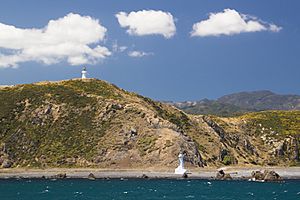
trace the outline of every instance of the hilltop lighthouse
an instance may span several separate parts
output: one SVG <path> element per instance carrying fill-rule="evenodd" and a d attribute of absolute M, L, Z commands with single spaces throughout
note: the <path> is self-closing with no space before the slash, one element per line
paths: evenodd
<path fill-rule="evenodd" d="M 86 67 L 83 67 L 81 74 L 82 76 L 81 77 L 82 79 L 86 79 L 88 77 L 86 76 L 87 72 Z"/>

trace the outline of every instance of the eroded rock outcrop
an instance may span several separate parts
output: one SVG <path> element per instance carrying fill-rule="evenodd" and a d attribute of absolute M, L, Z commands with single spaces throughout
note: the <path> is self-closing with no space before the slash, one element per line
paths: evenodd
<path fill-rule="evenodd" d="M 216 179 L 219 180 L 232 180 L 232 178 L 230 174 L 229 173 L 225 173 L 224 170 L 219 170 L 216 175 Z"/>
<path fill-rule="evenodd" d="M 283 180 L 281 176 L 279 174 L 272 170 L 265 170 L 264 172 L 258 171 L 253 171 L 251 174 L 251 180 L 254 181 L 267 181 L 272 182 L 277 181 L 281 181 Z"/>
<path fill-rule="evenodd" d="M 209 117 L 207 116 L 203 116 L 203 119 L 208 125 L 209 126 L 217 133 L 220 138 L 220 141 L 223 142 L 225 138 L 225 132 L 223 128 L 218 125 L 218 124 Z"/>

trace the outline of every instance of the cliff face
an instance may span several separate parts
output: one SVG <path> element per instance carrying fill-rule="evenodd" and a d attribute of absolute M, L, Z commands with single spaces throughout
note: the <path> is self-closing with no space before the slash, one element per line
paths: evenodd
<path fill-rule="evenodd" d="M 175 168 L 178 161 L 177 157 L 179 152 L 184 152 L 186 162 L 189 167 L 218 166 L 233 164 L 246 165 L 266 164 L 271 165 L 284 165 L 297 164 L 299 159 L 299 126 L 300 112 L 272 112 L 256 113 L 234 118 L 222 118 L 211 116 L 191 116 L 173 107 L 123 90 L 103 81 L 92 79 L 54 82 L 47 82 L 0 88 L 0 166 L 5 167 L 78 167 L 147 168 L 151 167 L 168 168 Z M 271 123 L 268 119 L 275 122 L 279 119 L 284 123 Z M 273 120 L 276 114 L 277 119 Z"/>
<path fill-rule="evenodd" d="M 286 166 L 290 166 L 299 165 L 300 123 L 300 111 L 263 111 L 265 112 L 252 113 L 237 117 L 227 118 L 223 118 L 212 116 L 203 116 L 202 119 L 212 130 L 217 135 L 219 139 L 218 147 L 219 151 L 219 155 L 218 160 L 224 164 L 255 165 L 262 165 L 275 166 L 279 165 Z"/>

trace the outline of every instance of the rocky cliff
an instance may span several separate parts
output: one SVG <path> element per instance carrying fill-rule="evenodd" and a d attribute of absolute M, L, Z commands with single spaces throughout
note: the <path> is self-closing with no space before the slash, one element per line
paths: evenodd
<path fill-rule="evenodd" d="M 45 82 L 0 88 L 0 164 L 2 168 L 15 167 L 85 167 L 118 168 L 147 168 L 151 167 L 168 168 L 175 168 L 178 162 L 177 157 L 179 152 L 184 152 L 186 164 L 190 167 L 198 167 L 230 165 L 297 165 L 299 161 L 299 132 L 300 112 L 294 111 L 286 111 L 254 113 L 234 118 L 223 118 L 212 116 L 191 116 L 173 107 L 121 89 L 104 81 L 93 79 L 81 80 L 77 79 L 57 82 Z"/>

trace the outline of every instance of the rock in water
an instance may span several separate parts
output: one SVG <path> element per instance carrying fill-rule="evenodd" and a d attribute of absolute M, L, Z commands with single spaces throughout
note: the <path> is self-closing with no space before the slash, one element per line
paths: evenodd
<path fill-rule="evenodd" d="M 265 170 L 263 174 L 261 171 L 253 171 L 251 174 L 251 180 L 254 181 L 281 181 L 283 180 L 281 176 L 279 174 L 274 171 Z"/>
<path fill-rule="evenodd" d="M 67 178 L 67 177 L 66 173 L 60 173 L 58 174 L 57 174 L 51 177 L 51 178 L 56 179 L 63 179 Z"/>
<path fill-rule="evenodd" d="M 222 180 L 225 175 L 225 172 L 223 170 L 219 170 L 216 175 L 216 179 L 218 180 Z"/>
<path fill-rule="evenodd" d="M 141 177 L 141 178 L 146 179 L 150 178 L 145 174 L 144 173 Z"/>
<path fill-rule="evenodd" d="M 256 181 L 260 181 L 264 180 L 264 174 L 260 171 L 252 171 L 251 176 L 251 180 Z"/>
<path fill-rule="evenodd" d="M 267 181 L 282 181 L 282 177 L 277 173 L 274 171 L 265 170 L 264 173 L 264 180 Z"/>
<path fill-rule="evenodd" d="M 219 180 L 232 180 L 232 178 L 230 174 L 224 172 L 224 170 L 219 170 L 216 175 L 216 179 Z"/>
<path fill-rule="evenodd" d="M 230 174 L 225 174 L 224 178 L 222 179 L 225 180 L 232 180 L 232 178 Z"/>
<path fill-rule="evenodd" d="M 88 179 L 91 180 L 95 180 L 96 178 L 94 174 L 92 173 L 91 172 L 88 176 Z"/>
<path fill-rule="evenodd" d="M 182 176 L 182 178 L 188 178 L 188 174 L 185 172 Z"/>

